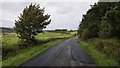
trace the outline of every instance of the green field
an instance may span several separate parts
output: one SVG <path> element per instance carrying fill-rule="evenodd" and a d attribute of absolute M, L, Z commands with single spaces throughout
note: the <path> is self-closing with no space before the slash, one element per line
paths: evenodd
<path fill-rule="evenodd" d="M 51 39 L 58 38 L 66 38 L 72 36 L 69 34 L 56 33 L 52 32 L 43 32 L 45 33 L 40 33 L 36 36 L 34 37 L 39 40 L 44 41 Z M 10 33 L 6 34 L 5 36 L 1 37 L 0 38 L 2 38 L 2 46 L 5 47 L 9 47 L 13 46 L 17 44 L 21 41 L 23 41 L 17 37 L 17 34 L 8 34 Z M 12 37 L 13 36 L 15 37 Z"/>
<path fill-rule="evenodd" d="M 5 34 L 2 38 L 1 36 L 2 42 L 2 48 L 3 54 L 2 56 L 3 60 L 2 58 L 3 62 L 2 65 L 5 66 L 18 66 L 23 63 L 35 56 L 41 53 L 51 47 L 54 46 L 54 45 L 59 43 L 63 41 L 72 37 L 74 36 L 70 34 L 57 33 L 51 32 L 43 32 L 45 33 L 40 33 L 36 36 L 35 37 L 37 40 L 37 44 L 34 44 L 26 42 L 22 40 L 17 37 L 17 34 Z"/>

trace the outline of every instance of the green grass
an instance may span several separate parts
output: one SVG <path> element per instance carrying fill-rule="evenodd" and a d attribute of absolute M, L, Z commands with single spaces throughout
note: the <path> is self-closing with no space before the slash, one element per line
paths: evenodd
<path fill-rule="evenodd" d="M 22 54 L 20 54 L 14 57 L 10 57 L 9 59 L 5 60 L 4 60 L 2 64 L 4 65 L 2 66 L 18 66 L 25 62 L 29 60 L 33 57 L 41 53 L 51 47 L 67 39 L 59 39 L 61 40 L 52 41 L 42 45 L 43 46 L 38 46 L 34 47 L 31 49 L 27 49 L 27 52 L 26 52 Z M 42 61 L 41 60 L 41 62 L 42 62 Z"/>
<path fill-rule="evenodd" d="M 36 36 L 34 37 L 39 40 L 45 41 L 49 39 L 56 38 L 64 38 L 72 36 L 73 35 L 67 34 L 58 33 L 50 32 L 44 32 L 44 34 L 42 33 L 40 33 Z M 16 34 L 7 34 L 4 36 L 8 36 L 10 37 L 0 37 L 1 38 L 2 38 L 2 46 L 5 47 L 9 47 L 13 46 L 17 44 L 21 41 L 17 36 Z M 11 37 L 14 36 L 16 37 Z"/>
<path fill-rule="evenodd" d="M 4 58 L 3 61 L 2 65 L 5 66 L 18 66 L 23 63 L 27 61 L 33 57 L 41 53 L 51 47 L 54 46 L 54 45 L 59 43 L 69 38 L 73 37 L 73 35 L 67 34 L 58 33 L 50 32 L 46 32 L 43 34 L 44 33 L 40 33 L 36 36 L 34 37 L 41 43 L 37 43 L 36 46 L 33 46 L 33 44 L 30 44 L 26 42 L 21 42 L 24 40 L 21 40 L 15 36 L 18 36 L 15 34 L 10 34 L 12 35 L 7 34 L 1 38 L 0 39 L 2 39 L 3 53 Z M 30 45 L 26 47 L 23 47 L 23 49 L 20 48 L 22 44 L 22 46 L 26 45 Z M 49 42 L 42 42 L 42 43 L 39 41 L 47 41 Z M 48 41 L 49 39 L 50 41 Z"/>
<path fill-rule="evenodd" d="M 93 59 L 98 66 L 118 66 L 118 63 L 114 60 L 111 58 L 107 56 L 106 55 L 95 48 L 95 45 L 89 43 L 81 40 L 82 39 L 78 39 L 78 41 L 80 45 L 84 50 L 85 48 L 85 50 Z"/>
<path fill-rule="evenodd" d="M 60 37 L 63 38 L 61 37 L 72 36 L 69 34 L 58 33 L 52 32 L 45 32 L 43 33 L 39 33 L 36 37 L 36 38 L 39 37 L 45 37 L 52 38 L 56 38 Z"/>
<path fill-rule="evenodd" d="M 2 38 L 2 46 L 3 48 L 12 49 L 18 49 L 18 45 L 20 44 L 22 40 L 17 37 L 17 34 L 6 34 L 5 36 L 1 37 L 0 38 L 1 40 Z M 52 32 L 44 32 L 44 34 L 42 33 L 40 33 L 36 36 L 35 37 L 37 40 L 42 41 L 46 41 L 51 39 L 55 39 L 56 37 L 56 39 L 61 38 L 67 38 L 73 36 L 69 34 L 56 33 Z"/>
<path fill-rule="evenodd" d="M 2 37 L 2 46 L 5 47 L 10 47 L 14 45 L 19 44 L 17 43 L 21 40 L 17 37 Z"/>
<path fill-rule="evenodd" d="M 120 41 L 119 43 L 117 39 L 104 39 L 96 38 L 92 38 L 88 40 L 87 41 L 94 45 L 96 49 L 97 49 L 111 58 L 117 61 L 119 60 L 118 57 L 119 59 L 118 54 L 118 49 L 120 45 Z"/>

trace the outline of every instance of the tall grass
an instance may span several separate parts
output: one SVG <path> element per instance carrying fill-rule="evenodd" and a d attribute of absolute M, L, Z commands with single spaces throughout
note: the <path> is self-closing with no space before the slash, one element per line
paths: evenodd
<path fill-rule="evenodd" d="M 118 66 L 118 62 L 113 59 L 114 58 L 108 57 L 108 56 L 97 49 L 94 44 L 89 43 L 81 40 L 80 38 L 78 41 L 80 45 L 80 47 L 81 45 L 84 50 L 85 48 L 85 50 L 94 60 L 98 66 Z"/>
<path fill-rule="evenodd" d="M 94 44 L 96 49 L 97 49 L 108 56 L 117 61 L 118 61 L 119 56 L 118 55 L 118 51 L 120 46 L 120 42 L 117 41 L 117 38 L 116 40 L 114 39 L 105 39 L 93 38 L 94 39 L 89 39 L 88 42 L 92 42 L 93 46 Z"/>
<path fill-rule="evenodd" d="M 18 43 L 20 40 L 18 37 L 2 37 L 2 46 L 5 47 L 10 47 Z"/>

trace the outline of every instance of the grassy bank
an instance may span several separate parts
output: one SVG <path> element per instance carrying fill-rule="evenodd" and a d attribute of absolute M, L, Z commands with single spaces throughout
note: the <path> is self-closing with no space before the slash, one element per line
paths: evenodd
<path fill-rule="evenodd" d="M 48 49 L 56 44 L 57 44 L 63 41 L 72 37 L 73 37 L 73 35 L 67 34 L 58 33 L 44 32 L 46 33 L 41 33 L 36 36 L 35 35 L 36 40 L 37 40 L 35 44 L 30 43 L 19 39 L 20 38 L 15 37 L 17 36 L 16 34 L 14 35 L 13 33 L 12 36 L 10 36 L 11 34 L 6 34 L 6 36 L 3 36 L 2 39 L 2 53 L 3 51 L 2 58 L 3 58 L 2 61 L 3 61 L 2 65 L 5 66 L 18 66 L 23 63 L 27 61 L 33 57 L 39 54 Z"/>
<path fill-rule="evenodd" d="M 51 32 L 53 33 L 49 32 L 44 32 L 46 33 L 40 33 L 36 36 L 35 37 L 37 41 L 36 44 L 30 43 L 23 40 L 19 39 L 15 33 L 11 34 L 11 32 L 9 35 L 9 33 L 5 35 L 2 37 L 0 37 L 1 40 L 2 38 L 2 50 L 3 54 L 2 55 L 2 59 L 5 60 L 10 57 L 14 56 L 20 53 L 24 53 L 27 47 L 28 48 L 32 48 L 34 46 L 38 46 L 48 42 L 57 40 L 58 39 L 62 39 L 71 37 L 73 36 L 69 34 L 55 33 Z"/>
<path fill-rule="evenodd" d="M 118 66 L 118 62 L 116 61 L 112 58 L 108 56 L 99 50 L 97 49 L 95 44 L 91 44 L 93 43 L 91 42 L 92 43 L 83 41 L 80 39 L 78 39 L 78 41 L 80 45 L 84 50 L 85 48 L 85 50 L 93 59 L 98 66 Z"/>
<path fill-rule="evenodd" d="M 3 61 L 3 66 L 18 66 L 25 62 L 29 60 L 33 57 L 39 54 L 53 46 L 67 39 L 61 39 L 59 40 L 52 41 L 42 45 L 43 46 L 37 46 L 30 49 L 28 48 L 26 52 L 13 57 L 8 58 L 8 59 Z"/>
<path fill-rule="evenodd" d="M 119 58 L 118 54 L 119 46 L 120 48 L 120 43 L 118 39 L 104 39 L 96 38 L 92 38 L 88 40 L 88 42 L 92 42 L 92 43 L 95 47 L 97 49 L 108 56 L 109 57 L 115 60 L 116 61 L 120 60 L 117 58 Z"/>

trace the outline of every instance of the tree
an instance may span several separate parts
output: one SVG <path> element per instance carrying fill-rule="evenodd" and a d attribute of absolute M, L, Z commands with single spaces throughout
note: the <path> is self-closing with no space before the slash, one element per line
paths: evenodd
<path fill-rule="evenodd" d="M 18 16 L 19 20 L 15 20 L 15 27 L 14 27 L 16 31 L 17 35 L 18 34 L 20 35 L 18 36 L 20 39 L 24 39 L 31 42 L 32 40 L 33 42 L 35 38 L 33 37 L 36 35 L 38 34 L 36 33 L 41 33 L 44 28 L 46 28 L 47 25 L 50 24 L 51 20 L 49 20 L 50 16 L 51 15 L 46 14 L 45 16 L 44 12 L 44 8 L 40 8 L 39 3 L 38 5 L 34 4 L 33 6 L 32 2 L 28 7 L 24 8 L 23 13 L 20 13 L 20 14 L 19 18 Z"/>
<path fill-rule="evenodd" d="M 119 9 L 120 6 L 118 5 L 117 4 L 116 2 L 116 6 L 109 11 L 105 14 L 105 18 L 104 16 L 102 20 L 99 28 L 100 28 L 100 33 L 99 34 L 101 38 L 120 38 L 120 18 L 119 20 L 120 16 L 120 7 Z"/>
<path fill-rule="evenodd" d="M 80 23 L 78 32 L 80 35 L 81 36 L 82 36 L 83 30 L 87 28 L 89 29 L 89 32 L 91 32 L 91 37 L 90 35 L 91 38 L 100 36 L 98 35 L 99 29 L 99 25 L 102 18 L 104 16 L 108 9 L 108 6 L 112 3 L 103 3 L 97 2 L 99 3 L 95 3 L 92 7 L 91 5 L 91 9 L 89 9 L 85 15 L 84 14 L 81 22 L 82 23 Z"/>
<path fill-rule="evenodd" d="M 119 24 L 120 20 L 120 2 L 97 2 L 99 3 L 95 3 L 92 7 L 91 5 L 91 9 L 89 9 L 85 15 L 83 15 L 82 21 L 80 23 L 78 30 L 79 35 L 81 38 L 83 34 L 84 37 L 86 35 L 88 37 L 89 35 L 89 38 L 96 38 L 94 37 L 100 38 L 98 37 L 105 38 L 120 38 L 120 22 Z M 90 35 L 84 34 L 84 30 L 87 29 L 89 29 L 89 31 L 91 35 Z"/>

